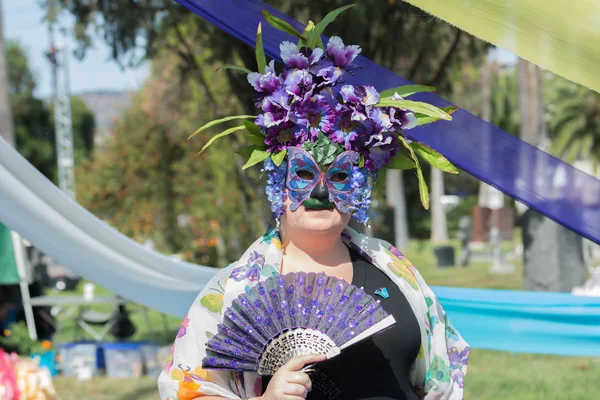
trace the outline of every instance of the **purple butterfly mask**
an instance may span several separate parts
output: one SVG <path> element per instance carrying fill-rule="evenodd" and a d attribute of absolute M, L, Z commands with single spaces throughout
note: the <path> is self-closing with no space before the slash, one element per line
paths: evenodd
<path fill-rule="evenodd" d="M 309 152 L 299 147 L 289 147 L 287 153 L 288 163 L 286 185 L 291 203 L 290 209 L 296 211 L 302 203 L 309 198 L 314 188 L 320 183 L 324 184 L 327 188 L 329 193 L 329 199 L 338 209 L 342 213 L 347 213 L 353 205 L 351 177 L 354 165 L 359 161 L 360 155 L 354 151 L 345 151 L 337 156 L 335 160 L 329 167 L 326 172 L 322 172 L 321 168 Z"/>

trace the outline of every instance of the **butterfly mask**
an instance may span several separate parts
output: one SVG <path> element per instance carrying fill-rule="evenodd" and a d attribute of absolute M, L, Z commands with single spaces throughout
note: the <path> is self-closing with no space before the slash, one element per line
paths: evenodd
<path fill-rule="evenodd" d="M 346 151 L 340 154 L 323 174 L 320 167 L 309 152 L 299 147 L 289 147 L 287 153 L 288 163 L 286 185 L 291 203 L 291 211 L 297 210 L 301 204 L 312 196 L 314 189 L 327 188 L 329 200 L 333 203 L 341 213 L 347 213 L 352 205 L 352 191 L 351 178 L 354 165 L 359 161 L 360 157 L 356 151 Z"/>

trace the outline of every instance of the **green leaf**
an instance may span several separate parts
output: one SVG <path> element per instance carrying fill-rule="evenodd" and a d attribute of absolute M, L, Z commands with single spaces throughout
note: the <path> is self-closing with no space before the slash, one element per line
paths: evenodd
<path fill-rule="evenodd" d="M 453 174 L 457 174 L 459 173 L 458 169 L 443 156 L 439 153 L 429 147 L 417 142 L 413 142 L 409 145 L 411 145 L 415 152 L 434 167 L 446 172 Z"/>
<path fill-rule="evenodd" d="M 277 29 L 302 39 L 306 38 L 299 32 L 289 23 L 271 14 L 268 11 L 264 10 L 262 12 L 263 16 L 267 21 L 270 25 Z"/>
<path fill-rule="evenodd" d="M 284 149 L 277 153 L 272 155 L 272 160 L 274 164 L 278 167 L 281 165 L 286 155 L 287 151 L 288 150 Z"/>
<path fill-rule="evenodd" d="M 359 168 L 363 168 L 365 164 L 365 160 L 364 156 L 361 155 L 360 160 L 358 166 Z"/>
<path fill-rule="evenodd" d="M 418 126 L 427 124 L 435 122 L 440 120 L 439 118 L 431 117 L 421 114 L 416 113 L 418 114 L 415 114 L 416 118 L 417 118 Z M 443 111 L 450 115 L 459 109 L 457 108 L 459 107 L 452 106 L 450 107 L 446 107 L 442 108 Z"/>
<path fill-rule="evenodd" d="M 307 47 L 307 39 L 305 39 L 309 36 L 310 32 L 314 30 L 315 26 L 314 22 L 311 20 L 309 20 L 302 34 L 303 37 L 299 40 L 298 45 L 299 48 L 303 47 Z"/>
<path fill-rule="evenodd" d="M 429 193 L 427 185 L 423 175 L 421 167 L 418 159 L 413 149 L 407 141 L 403 136 L 399 135 L 398 137 L 401 142 L 410 153 L 412 158 L 415 163 L 419 186 L 419 190 L 420 198 L 423 206 L 427 211 L 429 208 Z"/>
<path fill-rule="evenodd" d="M 226 122 L 237 119 L 245 119 L 256 118 L 256 116 L 246 115 L 240 115 L 236 116 L 232 116 L 216 120 L 214 120 L 208 123 L 201 127 L 191 135 L 188 139 L 189 140 L 190 139 L 199 133 L 213 126 Z"/>
<path fill-rule="evenodd" d="M 244 170 L 261 162 L 268 158 L 271 154 L 265 150 L 257 149 L 255 149 L 250 156 L 248 161 L 246 163 L 242 168 Z"/>
<path fill-rule="evenodd" d="M 411 95 L 416 93 L 427 92 L 431 92 L 435 90 L 435 88 L 430 86 L 418 85 L 405 85 L 400 87 L 392 88 L 380 92 L 380 98 L 391 97 L 396 93 L 402 97 L 407 97 Z"/>
<path fill-rule="evenodd" d="M 314 49 L 319 43 L 320 36 L 324 33 L 325 28 L 339 16 L 339 14 L 347 9 L 355 6 L 354 4 L 350 5 L 344 6 L 332 11 L 325 16 L 315 27 L 310 33 L 307 39 L 307 44 L 309 48 Z"/>
<path fill-rule="evenodd" d="M 391 97 L 387 97 L 380 100 L 380 102 L 374 106 L 377 107 L 396 107 L 412 111 L 423 115 L 445 120 L 452 120 L 451 116 L 441 109 L 428 103 L 411 101 L 409 100 L 392 100 Z"/>
<path fill-rule="evenodd" d="M 237 131 L 244 130 L 246 126 L 241 126 L 233 127 L 226 130 L 212 137 L 202 148 L 198 154 L 202 153 L 207 148 L 215 141 L 220 138 L 228 135 Z"/>
<path fill-rule="evenodd" d="M 235 152 L 240 155 L 245 159 L 248 160 L 253 152 L 254 150 L 259 149 L 256 145 L 252 145 L 243 148 Z"/>
<path fill-rule="evenodd" d="M 223 65 L 215 70 L 215 72 L 220 70 L 221 69 L 228 69 L 237 70 L 243 72 L 247 74 L 249 74 L 253 71 L 251 71 L 247 68 L 241 66 L 231 65 Z"/>
<path fill-rule="evenodd" d="M 416 165 L 413 160 L 406 156 L 406 155 L 399 153 L 392 159 L 388 167 L 388 168 L 402 170 L 406 170 L 416 168 Z"/>
<path fill-rule="evenodd" d="M 244 121 L 244 125 L 248 131 L 250 135 L 252 135 L 263 139 L 264 141 L 265 135 L 255 123 L 248 121 Z"/>
<path fill-rule="evenodd" d="M 266 149 L 265 139 L 263 136 L 262 138 L 252 134 L 248 135 L 249 141 L 258 147 L 256 148 Z"/>
<path fill-rule="evenodd" d="M 266 58 L 264 50 L 262 35 L 262 23 L 259 23 L 257 31 L 256 40 L 256 56 L 258 68 L 258 72 L 264 74 L 267 63 L 266 62 Z"/>

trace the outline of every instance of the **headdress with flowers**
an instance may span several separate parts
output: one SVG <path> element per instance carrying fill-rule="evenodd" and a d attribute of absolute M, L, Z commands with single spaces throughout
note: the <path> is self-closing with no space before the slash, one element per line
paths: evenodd
<path fill-rule="evenodd" d="M 432 86 L 408 85 L 386 90 L 380 93 L 372 86 L 343 84 L 344 73 L 352 71 L 352 63 L 362 49 L 355 45 L 346 46 L 340 37 L 331 37 L 325 47 L 320 39 L 325 27 L 350 5 L 332 11 L 317 25 L 310 20 L 302 34 L 288 23 L 263 10 L 263 16 L 274 27 L 299 38 L 298 43 L 285 41 L 280 44 L 280 52 L 284 67 L 277 71 L 274 60 L 267 64 L 263 46 L 261 24 L 259 23 L 256 40 L 256 56 L 259 72 L 252 72 L 244 67 L 224 66 L 247 73 L 248 81 L 254 90 L 252 96 L 254 102 L 263 112 L 257 116 L 245 115 L 227 117 L 210 122 L 199 129 L 192 136 L 214 125 L 234 120 L 245 120 L 242 125 L 230 128 L 216 135 L 202 148 L 201 153 L 218 138 L 239 131 L 246 131 L 252 144 L 238 152 L 247 159 L 244 169 L 262 162 L 268 174 L 266 191 L 272 210 L 277 217 L 283 214 L 284 208 L 287 163 L 283 163 L 290 147 L 299 147 L 309 152 L 320 166 L 330 165 L 342 152 L 350 150 L 360 154 L 349 178 L 352 189 L 350 211 L 355 219 L 364 224 L 367 220 L 371 193 L 370 178 L 375 181 L 378 172 L 385 168 L 400 169 L 416 169 L 422 205 L 427 209 L 429 204 L 428 189 L 422 171 L 419 158 L 446 172 L 455 173 L 459 172 L 445 157 L 421 143 L 407 139 L 405 130 L 440 120 L 450 120 L 455 107 L 439 108 L 427 103 L 404 99 L 415 93 L 433 91 Z"/>

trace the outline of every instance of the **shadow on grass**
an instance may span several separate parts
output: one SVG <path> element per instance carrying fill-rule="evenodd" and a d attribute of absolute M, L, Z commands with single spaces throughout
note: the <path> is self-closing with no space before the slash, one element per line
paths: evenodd
<path fill-rule="evenodd" d="M 152 386 L 149 385 L 132 391 L 124 394 L 114 400 L 126 400 L 139 399 L 145 396 L 149 396 L 155 394 L 158 399 L 158 388 L 156 384 Z"/>

